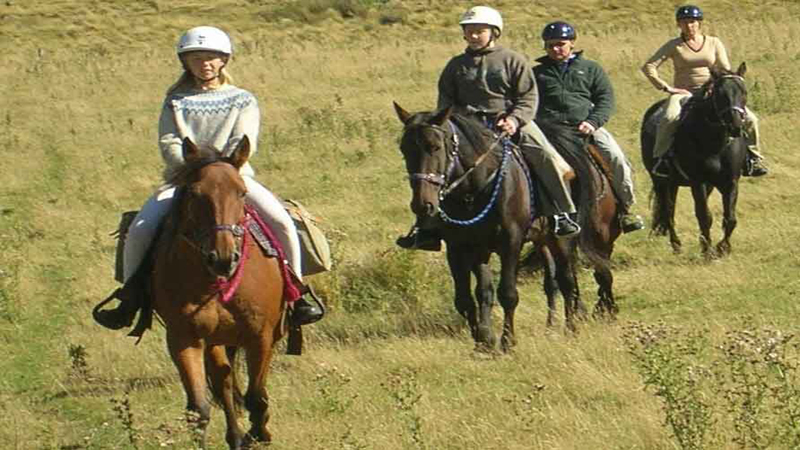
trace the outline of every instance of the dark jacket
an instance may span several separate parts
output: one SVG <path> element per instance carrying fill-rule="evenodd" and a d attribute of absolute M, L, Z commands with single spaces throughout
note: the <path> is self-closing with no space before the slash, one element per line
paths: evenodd
<path fill-rule="evenodd" d="M 600 64 L 582 57 L 582 52 L 577 52 L 568 64 L 566 70 L 562 70 L 561 64 L 545 56 L 535 60 L 541 63 L 533 68 L 539 93 L 539 107 L 536 115 L 537 119 L 544 118 L 577 125 L 584 120 L 599 128 L 606 124 L 614 110 L 615 105 L 613 89 L 610 81 Z"/>

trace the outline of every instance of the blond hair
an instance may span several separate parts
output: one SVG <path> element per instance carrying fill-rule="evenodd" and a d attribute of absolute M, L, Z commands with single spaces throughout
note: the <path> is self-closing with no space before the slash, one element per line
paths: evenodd
<path fill-rule="evenodd" d="M 195 87 L 195 81 L 194 77 L 188 69 L 185 69 L 184 71 L 177 81 L 168 88 L 166 94 L 169 95 L 178 91 L 189 90 Z M 225 66 L 220 71 L 219 77 L 221 85 L 233 84 L 233 78 Z"/>

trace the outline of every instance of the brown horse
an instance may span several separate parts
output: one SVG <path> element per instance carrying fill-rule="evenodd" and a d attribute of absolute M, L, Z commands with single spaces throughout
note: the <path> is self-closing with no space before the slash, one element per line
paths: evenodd
<path fill-rule="evenodd" d="M 187 396 L 189 410 L 197 414 L 196 424 L 202 437 L 200 444 L 205 449 L 205 432 L 210 416 L 211 405 L 206 393 L 209 386 L 214 398 L 223 408 L 227 423 L 226 441 L 231 449 L 239 449 L 250 440 L 269 442 L 268 421 L 268 397 L 265 384 L 274 346 L 284 333 L 282 318 L 285 312 L 283 270 L 278 259 L 267 256 L 247 232 L 247 222 L 253 219 L 245 207 L 245 185 L 238 171 L 250 154 L 250 145 L 246 136 L 229 157 L 206 156 L 187 138 L 183 143 L 185 166 L 171 181 L 177 188 L 176 206 L 165 222 L 164 234 L 156 249 L 152 285 L 154 308 L 165 324 L 168 349 L 177 368 Z M 236 353 L 240 348 L 245 350 L 249 383 L 245 396 L 241 393 L 234 364 Z M 237 420 L 242 404 L 248 409 L 252 428 L 246 437 Z"/>
<path fill-rule="evenodd" d="M 593 269 L 598 288 L 594 314 L 598 316 L 607 315 L 612 318 L 616 315 L 618 311 L 613 292 L 613 275 L 610 264 L 610 259 L 614 249 L 615 242 L 621 233 L 619 217 L 621 210 L 609 178 L 610 170 L 591 139 L 586 139 L 572 127 L 552 121 L 536 121 L 548 139 L 575 171 L 578 176 L 572 183 L 572 196 L 578 212 L 578 220 L 581 226 L 581 232 L 576 242 Z M 540 260 L 545 270 L 544 283 L 548 301 L 548 311 L 547 324 L 552 327 L 555 313 L 555 297 L 557 293 L 557 284 L 553 275 L 554 271 L 546 247 L 535 248 L 523 262 L 523 266 L 532 264 L 537 252 L 541 250 L 543 256 Z M 586 312 L 580 298 L 580 294 L 577 290 L 573 298 L 575 303 L 572 309 L 579 314 Z"/>

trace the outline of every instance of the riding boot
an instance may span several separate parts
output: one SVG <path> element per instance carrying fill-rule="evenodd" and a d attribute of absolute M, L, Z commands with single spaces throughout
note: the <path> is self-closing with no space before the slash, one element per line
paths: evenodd
<path fill-rule="evenodd" d="M 137 313 L 141 309 L 143 302 L 143 297 L 142 286 L 133 278 L 120 288 L 116 289 L 112 294 L 94 308 L 93 313 L 94 320 L 100 325 L 113 330 L 117 330 L 131 326 Z M 115 309 L 107 310 L 101 310 L 100 308 L 113 299 L 117 299 L 121 302 Z"/>
<path fill-rule="evenodd" d="M 396 244 L 402 248 L 414 250 L 439 251 L 441 250 L 441 237 L 437 231 L 433 230 L 420 228 L 415 225 L 409 232 L 407 235 L 399 237 L 396 241 Z"/>
<path fill-rule="evenodd" d="M 553 216 L 553 231 L 557 238 L 566 238 L 574 236 L 580 233 L 581 229 L 577 222 L 575 220 L 575 214 L 561 213 Z"/>
<path fill-rule="evenodd" d="M 768 170 L 763 164 L 763 159 L 758 155 L 752 151 L 753 150 L 748 149 L 745 165 L 743 172 L 743 176 L 752 177 L 757 177 L 762 176 L 768 174 Z"/>
<path fill-rule="evenodd" d="M 322 319 L 325 313 L 325 307 L 322 301 L 316 295 L 309 285 L 303 285 L 301 288 L 301 296 L 291 304 L 291 309 L 290 318 L 292 325 L 297 326 L 308 325 L 316 322 Z M 314 303 L 308 301 L 305 297 L 307 294 Z"/>
<path fill-rule="evenodd" d="M 624 234 L 640 230 L 645 228 L 644 222 L 641 216 L 631 213 L 627 210 L 622 210 L 619 215 L 620 226 Z"/>

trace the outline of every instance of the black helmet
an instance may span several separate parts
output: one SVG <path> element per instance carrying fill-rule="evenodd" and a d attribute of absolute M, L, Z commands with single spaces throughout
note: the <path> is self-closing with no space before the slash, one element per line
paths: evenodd
<path fill-rule="evenodd" d="M 687 19 L 695 19 L 699 21 L 703 20 L 703 14 L 702 10 L 698 7 L 693 5 L 685 5 L 680 7 L 676 11 L 676 20 Z"/>
<path fill-rule="evenodd" d="M 565 22 L 557 21 L 546 25 L 542 32 L 541 36 L 544 41 L 551 40 L 576 40 L 576 31 L 573 26 Z"/>

